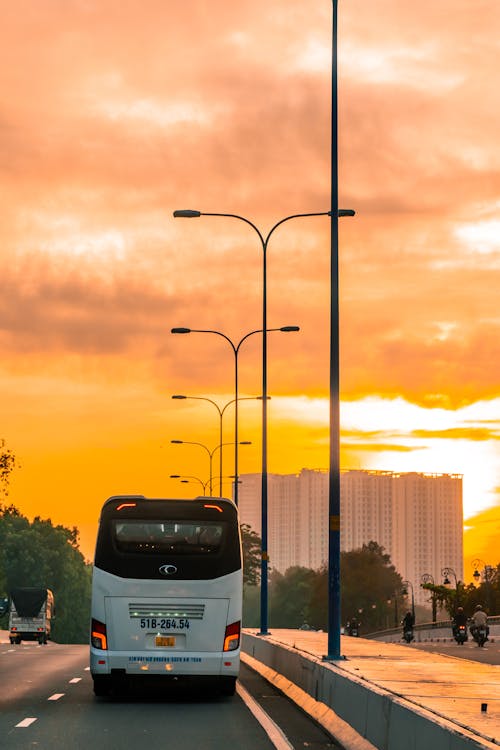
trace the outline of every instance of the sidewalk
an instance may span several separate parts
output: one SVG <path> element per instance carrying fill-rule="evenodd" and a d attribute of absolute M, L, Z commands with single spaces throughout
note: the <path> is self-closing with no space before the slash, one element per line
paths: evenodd
<path fill-rule="evenodd" d="M 341 636 L 341 651 L 343 659 L 333 662 L 337 668 L 410 702 L 479 736 L 487 742 L 500 745 L 500 666 L 490 665 L 423 651 L 408 646 Z M 328 634 L 308 631 L 272 629 L 266 638 L 320 659 L 327 653 Z M 487 703 L 487 711 L 482 711 L 480 706 Z"/>

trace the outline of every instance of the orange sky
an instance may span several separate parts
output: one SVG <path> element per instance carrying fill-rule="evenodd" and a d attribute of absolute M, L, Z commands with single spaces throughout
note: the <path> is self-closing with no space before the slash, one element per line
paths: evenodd
<path fill-rule="evenodd" d="M 258 239 L 244 223 L 229 219 L 173 220 L 173 209 L 190 208 L 247 216 L 266 232 L 284 215 L 329 210 L 331 4 L 326 0 L 163 1 L 24 0 L 2 8 L 0 98 L 2 220 L 0 224 L 0 434 L 20 460 L 8 497 L 30 517 L 37 514 L 81 529 L 82 549 L 91 558 L 98 509 L 109 494 L 189 495 L 195 487 L 168 479 L 171 472 L 208 478 L 207 455 L 198 447 L 170 445 L 172 438 L 218 445 L 218 416 L 209 403 L 171 400 L 172 393 L 209 397 L 223 405 L 233 397 L 233 355 L 225 341 L 210 335 L 171 336 L 172 326 L 221 330 L 235 341 L 261 325 L 262 253 Z M 500 483 L 499 305 L 500 183 L 498 77 L 500 6 L 497 0 L 339 2 L 340 205 L 358 213 L 340 224 L 342 466 L 464 474 L 466 575 L 472 558 L 499 563 Z M 269 335 L 269 471 L 285 473 L 328 466 L 329 224 L 325 217 L 292 220 L 273 235 L 268 252 L 268 326 L 299 325 L 301 332 Z M 260 471 L 260 402 L 241 403 L 240 438 L 253 441 L 240 452 L 240 472 Z M 258 396 L 261 386 L 259 336 L 244 343 L 240 355 L 240 395 Z M 231 406 L 224 420 L 224 441 L 233 440 Z M 230 447 L 224 454 L 227 474 L 232 472 Z"/>

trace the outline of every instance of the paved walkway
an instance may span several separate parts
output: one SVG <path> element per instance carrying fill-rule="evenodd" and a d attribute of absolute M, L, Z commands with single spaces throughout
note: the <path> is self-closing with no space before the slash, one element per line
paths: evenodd
<path fill-rule="evenodd" d="M 336 667 L 430 711 L 478 735 L 488 742 L 500 745 L 500 666 L 482 664 L 459 658 L 422 651 L 411 646 L 379 642 L 366 639 L 341 636 L 341 652 L 344 659 L 334 662 Z M 290 646 L 315 657 L 323 657 L 327 652 L 327 634 L 307 631 L 272 629 L 269 635 L 270 640 Z M 487 704 L 487 711 L 481 711 L 481 704 Z"/>

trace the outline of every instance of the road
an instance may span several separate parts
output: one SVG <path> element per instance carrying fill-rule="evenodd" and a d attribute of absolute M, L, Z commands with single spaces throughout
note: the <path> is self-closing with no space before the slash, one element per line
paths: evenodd
<path fill-rule="evenodd" d="M 459 658 L 480 662 L 485 664 L 500 665 L 500 640 L 489 641 L 481 648 L 473 641 L 470 639 L 460 647 L 455 641 L 448 641 L 413 643 L 408 648 L 416 648 L 433 653 L 438 653 Z"/>
<path fill-rule="evenodd" d="M 13 646 L 3 641 L 0 645 L 0 748 L 11 750 L 26 750 L 30 748 L 57 750 L 123 750 L 147 747 L 147 750 L 194 750 L 202 747 L 206 750 L 235 747 L 239 750 L 287 750 L 310 747 L 320 750 L 337 747 L 334 741 L 291 702 L 243 664 L 236 696 L 229 698 L 199 692 L 172 690 L 157 692 L 137 691 L 123 698 L 94 698 L 88 664 L 88 647 L 81 645 L 63 645 L 51 643 L 45 646 L 29 643 Z"/>

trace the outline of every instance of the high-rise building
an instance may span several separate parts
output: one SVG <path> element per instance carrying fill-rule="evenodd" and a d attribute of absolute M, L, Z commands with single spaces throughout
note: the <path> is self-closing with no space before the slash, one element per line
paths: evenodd
<path fill-rule="evenodd" d="M 463 539 L 462 476 L 454 474 L 398 473 L 387 471 L 341 471 L 341 551 L 357 549 L 373 540 L 385 549 L 402 578 L 411 582 L 416 602 L 423 603 L 429 596 L 419 587 L 424 574 L 432 575 L 436 583 L 442 581 L 442 570 L 450 567 L 460 581 L 463 577 Z M 328 471 L 303 469 L 298 475 L 268 475 L 268 547 L 270 565 L 281 572 L 294 565 L 317 569 L 328 561 Z M 261 535 L 261 474 L 250 474 L 240 476 L 239 503 L 241 521 Z"/>

